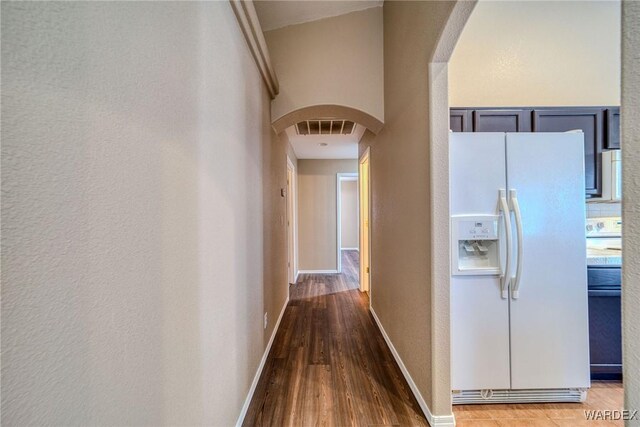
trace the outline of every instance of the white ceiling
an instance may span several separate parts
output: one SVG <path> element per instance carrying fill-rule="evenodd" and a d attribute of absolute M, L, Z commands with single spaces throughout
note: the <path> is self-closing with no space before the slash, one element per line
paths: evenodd
<path fill-rule="evenodd" d="M 383 2 L 382 0 L 357 0 L 346 1 L 326 0 L 322 1 L 312 0 L 291 0 L 287 1 L 277 0 L 254 0 L 256 11 L 263 31 L 268 31 L 286 26 L 308 22 L 370 8 L 381 6 Z"/>
<path fill-rule="evenodd" d="M 363 126 L 356 124 L 353 132 L 349 135 L 298 135 L 294 126 L 287 128 L 286 133 L 298 159 L 358 159 L 358 143 L 364 133 L 365 129 Z M 328 146 L 321 146 L 320 143 L 326 143 Z"/>

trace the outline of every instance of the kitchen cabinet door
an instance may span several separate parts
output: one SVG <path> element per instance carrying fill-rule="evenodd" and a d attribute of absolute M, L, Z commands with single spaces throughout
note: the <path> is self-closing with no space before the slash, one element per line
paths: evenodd
<path fill-rule="evenodd" d="M 592 380 L 622 380 L 622 347 L 621 324 L 621 289 L 616 290 L 589 290 L 589 323 L 590 345 L 590 368 Z"/>
<path fill-rule="evenodd" d="M 533 132 L 563 132 L 573 130 L 583 130 L 585 143 L 584 153 L 585 157 L 585 175 L 586 195 L 592 197 L 599 197 L 602 193 L 602 168 L 601 155 L 605 133 L 604 124 L 604 109 L 598 108 L 566 108 L 562 109 L 547 109 L 533 110 Z"/>
<path fill-rule="evenodd" d="M 469 132 L 472 130 L 470 125 L 471 117 L 471 111 L 463 109 L 450 109 L 450 130 L 454 132 Z"/>
<path fill-rule="evenodd" d="M 621 325 L 621 267 L 591 266 L 588 269 L 589 319 L 590 351 L 591 377 L 593 381 L 600 379 L 609 380 L 622 380 L 622 348 Z"/>
<path fill-rule="evenodd" d="M 532 110 L 526 109 L 512 109 L 510 110 L 500 109 L 494 110 L 477 110 L 473 111 L 473 132 L 531 132 L 531 116 Z"/>
<path fill-rule="evenodd" d="M 620 111 L 619 107 L 607 109 L 607 138 L 605 142 L 605 149 L 620 149 Z"/>

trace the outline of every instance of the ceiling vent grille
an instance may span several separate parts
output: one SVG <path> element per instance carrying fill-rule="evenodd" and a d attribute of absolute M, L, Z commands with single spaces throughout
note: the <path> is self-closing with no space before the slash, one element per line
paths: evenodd
<path fill-rule="evenodd" d="M 295 127 L 298 135 L 351 135 L 355 129 L 355 124 L 353 121 L 343 120 L 331 120 L 316 119 L 312 120 L 309 120 L 298 122 Z"/>

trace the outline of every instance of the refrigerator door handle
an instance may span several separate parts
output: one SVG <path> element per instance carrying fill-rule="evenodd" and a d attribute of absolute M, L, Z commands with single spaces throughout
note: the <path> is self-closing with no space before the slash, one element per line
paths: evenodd
<path fill-rule="evenodd" d="M 508 293 L 509 283 L 511 276 L 511 255 L 513 251 L 512 244 L 512 234 L 510 213 L 506 195 L 506 189 L 499 189 L 499 202 L 505 224 L 506 250 L 506 261 L 501 280 L 501 296 L 504 300 L 508 298 Z"/>
<path fill-rule="evenodd" d="M 510 208 L 514 213 L 517 238 L 517 247 L 516 270 L 515 275 L 513 278 L 511 291 L 512 295 L 512 299 L 519 299 L 519 289 L 522 271 L 523 253 L 523 234 L 521 213 L 517 197 L 517 191 L 513 189 L 509 191 L 510 199 Z"/>

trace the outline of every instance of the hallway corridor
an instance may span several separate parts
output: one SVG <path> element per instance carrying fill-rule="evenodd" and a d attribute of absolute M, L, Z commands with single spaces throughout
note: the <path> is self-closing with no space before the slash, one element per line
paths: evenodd
<path fill-rule="evenodd" d="M 368 310 L 369 298 L 358 290 L 358 251 L 344 251 L 342 255 L 342 274 L 322 275 L 310 274 L 301 276 L 297 284 L 290 287 L 290 299 L 243 425 L 248 426 L 266 426 L 351 425 L 361 426 L 384 425 L 428 425 L 401 372 Z"/>

